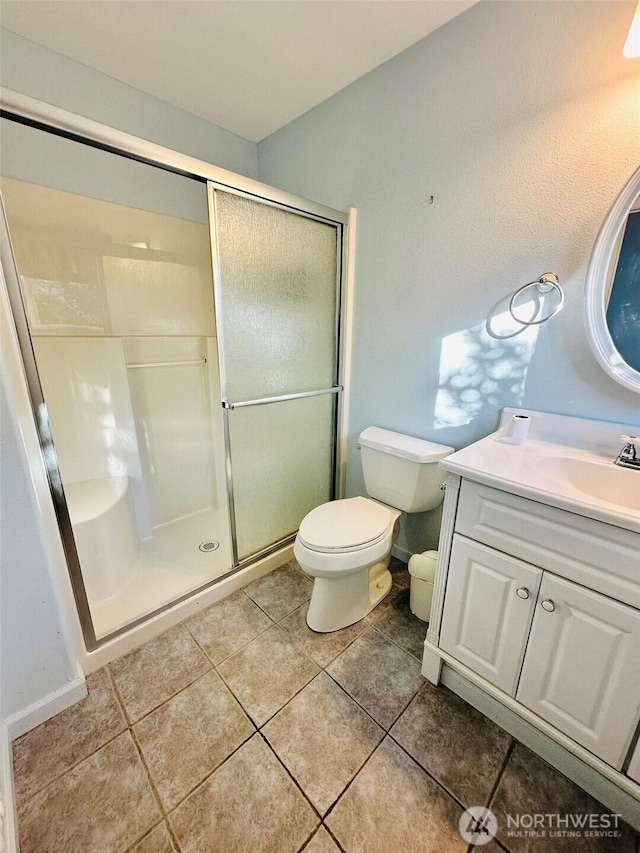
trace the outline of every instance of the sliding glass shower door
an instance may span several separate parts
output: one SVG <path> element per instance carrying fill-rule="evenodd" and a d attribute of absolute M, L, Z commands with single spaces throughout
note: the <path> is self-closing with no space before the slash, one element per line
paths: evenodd
<path fill-rule="evenodd" d="M 228 464 L 236 558 L 241 561 L 293 535 L 307 511 L 333 497 L 337 375 L 339 298 L 340 226 L 210 184 L 209 193 L 214 245 L 214 272 L 221 358 L 222 394 L 229 453 Z"/>
<path fill-rule="evenodd" d="M 289 540 L 308 511 L 334 496 L 338 379 L 342 214 L 280 193 L 249 181 L 254 193 L 212 183 L 207 165 L 193 160 L 174 168 L 158 166 L 178 155 L 162 149 L 156 158 L 120 155 L 115 145 L 92 144 L 3 117 L 0 186 L 6 218 L 0 209 L 0 248 L 39 433 L 83 632 L 89 650 L 223 578 Z"/>

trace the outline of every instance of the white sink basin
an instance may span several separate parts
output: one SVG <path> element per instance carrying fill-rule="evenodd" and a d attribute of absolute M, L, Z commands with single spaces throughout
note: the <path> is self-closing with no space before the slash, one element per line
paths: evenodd
<path fill-rule="evenodd" d="M 640 512 L 640 471 L 635 471 L 614 465 L 612 461 L 606 461 L 596 458 L 591 459 L 556 456 L 540 458 L 534 463 L 542 474 L 554 480 L 561 486 L 565 484 L 591 498 L 620 506 L 625 509 Z"/>
<path fill-rule="evenodd" d="M 616 466 L 613 461 L 620 448 L 620 435 L 638 429 L 627 425 L 517 409 L 503 409 L 499 431 L 443 459 L 439 467 L 459 475 L 484 484 L 630 530 L 640 532 L 640 471 Z M 530 416 L 530 427 L 526 443 L 520 446 L 509 444 L 507 428 L 515 413 Z"/>

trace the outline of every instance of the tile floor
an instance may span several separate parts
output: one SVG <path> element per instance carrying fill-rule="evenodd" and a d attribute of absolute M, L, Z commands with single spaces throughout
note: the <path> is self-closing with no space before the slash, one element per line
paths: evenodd
<path fill-rule="evenodd" d="M 419 673 L 425 626 L 409 612 L 407 567 L 395 560 L 392 594 L 360 624 L 326 636 L 312 633 L 306 625 L 305 614 L 312 584 L 293 561 L 88 677 L 89 697 L 13 743 L 21 853 L 290 853 L 352 853 L 468 853 L 456 827 L 465 806 L 490 804 L 503 828 L 507 812 L 604 812 L 608 811 L 448 690 L 431 686 Z M 481 849 L 490 853 L 616 851 L 640 853 L 637 836 L 625 826 L 620 838 L 599 840 L 509 838 L 503 834 Z"/>

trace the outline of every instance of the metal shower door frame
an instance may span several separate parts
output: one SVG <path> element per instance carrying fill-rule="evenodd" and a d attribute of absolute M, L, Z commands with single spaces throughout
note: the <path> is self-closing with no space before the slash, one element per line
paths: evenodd
<path fill-rule="evenodd" d="M 292 208 L 290 204 L 283 204 L 278 198 L 279 191 L 258 195 L 209 180 L 207 186 L 211 240 L 214 298 L 219 371 L 224 424 L 225 464 L 232 549 L 234 566 L 241 568 L 254 562 L 293 542 L 295 534 L 289 535 L 241 560 L 238 555 L 238 546 L 229 417 L 231 411 L 241 408 L 265 405 L 324 395 L 335 395 L 337 400 L 332 417 L 331 490 L 330 498 L 334 499 L 339 493 L 339 463 L 338 456 L 340 449 L 338 438 L 341 409 L 340 401 L 344 387 L 341 383 L 342 367 L 342 334 L 345 296 L 344 275 L 345 222 L 342 214 L 339 219 L 327 217 L 326 211 L 317 212 L 313 206 Z M 334 337 L 335 341 L 335 354 L 334 385 L 328 388 L 247 400 L 233 401 L 228 398 L 225 359 L 225 349 L 224 314 L 222 294 L 223 286 L 217 224 L 218 220 L 216 198 L 216 192 L 229 193 L 331 226 L 336 228 L 336 293 Z"/>
<path fill-rule="evenodd" d="M 336 319 L 337 326 L 336 385 L 325 392 L 340 395 L 344 384 L 342 377 L 345 305 L 344 266 L 346 230 L 350 215 L 302 198 L 195 158 L 7 89 L 0 88 L 0 117 L 95 148 L 207 183 L 208 194 L 214 187 L 334 225 L 339 228 L 337 290 L 339 303 Z M 248 565 L 283 547 L 294 538 L 289 537 L 242 561 L 237 561 L 237 543 L 233 537 L 234 562 L 229 571 L 116 630 L 98 639 L 95 632 L 54 446 L 50 436 L 48 413 L 37 368 L 5 212 L 0 194 L 0 260 L 5 278 L 11 313 L 10 319 L 15 329 L 34 421 L 48 482 L 86 651 L 93 651 L 161 613 L 217 584 Z M 334 411 L 333 493 L 339 494 L 338 480 L 340 445 L 337 438 L 343 412 L 340 400 Z M 231 406 L 225 408 L 225 455 L 228 447 L 228 413 Z M 231 526 L 233 517 L 232 506 L 229 502 L 228 517 Z M 213 216 L 209 212 L 210 229 Z"/>

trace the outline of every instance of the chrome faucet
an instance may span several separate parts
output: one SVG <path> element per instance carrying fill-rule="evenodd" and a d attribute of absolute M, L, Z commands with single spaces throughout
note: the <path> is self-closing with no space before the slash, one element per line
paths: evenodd
<path fill-rule="evenodd" d="M 640 456 L 636 448 L 636 442 L 640 442 L 640 436 L 628 435 L 624 434 L 620 436 L 620 441 L 624 444 L 623 448 L 615 460 L 615 464 L 633 469 L 640 470 Z"/>

